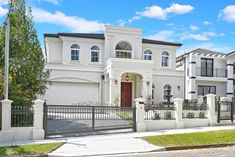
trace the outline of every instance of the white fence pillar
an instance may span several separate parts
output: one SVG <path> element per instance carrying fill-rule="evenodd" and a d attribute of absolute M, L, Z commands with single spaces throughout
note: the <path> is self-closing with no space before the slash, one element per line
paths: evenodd
<path fill-rule="evenodd" d="M 2 105 L 2 130 L 0 132 L 0 143 L 3 142 L 8 142 L 13 140 L 13 135 L 11 129 L 11 105 L 13 101 L 6 99 L 1 101 Z"/>
<path fill-rule="evenodd" d="M 214 125 L 216 122 L 216 116 L 215 109 L 216 95 L 212 94 L 208 94 L 207 97 L 208 111 L 208 117 L 210 126 Z"/>
<path fill-rule="evenodd" d="M 182 119 L 183 102 L 184 100 L 180 98 L 176 98 L 172 101 L 174 101 L 174 104 L 176 108 L 175 113 L 176 123 L 176 127 L 179 128 L 184 128 L 184 123 Z"/>
<path fill-rule="evenodd" d="M 42 100 L 37 100 L 33 101 L 34 105 L 33 104 L 34 112 L 34 123 L 33 136 L 33 140 L 44 139 L 44 134 L 45 136 L 43 126 L 43 107 L 44 101 Z"/>
<path fill-rule="evenodd" d="M 138 132 L 142 132 L 146 131 L 146 126 L 144 121 L 144 117 L 145 113 L 144 106 L 145 99 L 141 98 L 137 98 L 136 100 L 135 98 L 136 110 L 136 131 Z"/>

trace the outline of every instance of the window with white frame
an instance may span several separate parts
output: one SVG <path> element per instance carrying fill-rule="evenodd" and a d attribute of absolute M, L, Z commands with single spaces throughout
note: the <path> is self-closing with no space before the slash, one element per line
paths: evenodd
<path fill-rule="evenodd" d="M 162 67 L 168 67 L 169 65 L 169 53 L 165 51 L 162 53 Z"/>
<path fill-rule="evenodd" d="M 91 62 L 99 62 L 99 58 L 100 48 L 99 47 L 95 45 L 96 46 L 92 46 L 91 49 Z"/>
<path fill-rule="evenodd" d="M 149 50 L 145 50 L 144 53 L 144 60 L 152 60 L 152 52 Z"/>
<path fill-rule="evenodd" d="M 79 54 L 80 48 L 78 44 L 74 44 L 70 47 L 71 55 L 71 61 L 79 61 Z"/>
<path fill-rule="evenodd" d="M 165 101 L 170 102 L 170 100 L 172 96 L 171 94 L 172 90 L 171 86 L 168 84 L 167 83 L 164 87 L 164 100 L 167 100 Z"/>
<path fill-rule="evenodd" d="M 132 53 L 132 49 L 131 45 L 126 42 L 120 42 L 116 45 L 115 49 L 116 53 L 116 57 L 119 58 L 131 58 Z"/>

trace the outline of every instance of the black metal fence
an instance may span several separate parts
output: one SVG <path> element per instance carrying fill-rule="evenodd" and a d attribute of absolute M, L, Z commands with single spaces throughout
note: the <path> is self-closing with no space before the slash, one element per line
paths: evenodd
<path fill-rule="evenodd" d="M 29 127 L 33 126 L 34 116 L 34 111 L 32 107 L 33 106 L 24 106 L 16 105 L 12 104 L 11 109 L 11 126 L 14 127 Z"/>
<path fill-rule="evenodd" d="M 218 100 L 216 104 L 217 106 L 217 121 L 219 124 L 221 120 L 231 120 L 233 123 L 234 119 L 233 115 L 234 109 L 234 99 L 231 103 L 231 101 L 222 101 Z"/>
<path fill-rule="evenodd" d="M 183 104 L 183 110 L 182 117 L 184 118 L 191 119 L 198 118 L 200 119 L 207 118 L 207 113 L 208 107 L 205 97 L 204 99 L 203 97 L 202 102 L 200 102 L 197 100 L 185 100 Z"/>
<path fill-rule="evenodd" d="M 44 136 L 58 135 L 75 134 L 84 132 L 103 131 L 109 130 L 128 129 L 133 129 L 134 132 L 136 128 L 136 109 L 133 107 L 127 107 L 105 106 L 89 106 L 67 105 L 48 105 L 44 104 L 44 127 L 46 135 Z"/>
<path fill-rule="evenodd" d="M 145 112 L 144 119 L 147 120 L 175 120 L 175 108 L 173 103 L 159 103 L 161 104 L 150 105 L 146 105 L 145 108 Z"/>

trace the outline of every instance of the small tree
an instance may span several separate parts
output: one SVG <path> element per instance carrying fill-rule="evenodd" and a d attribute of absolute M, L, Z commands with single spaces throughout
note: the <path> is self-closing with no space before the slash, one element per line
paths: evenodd
<path fill-rule="evenodd" d="M 31 104 L 32 100 L 37 98 L 38 95 L 42 95 L 45 93 L 47 81 L 50 73 L 49 70 L 44 70 L 45 61 L 41 47 L 38 39 L 36 30 L 34 27 L 32 12 L 30 7 L 26 9 L 25 0 L 12 0 L 12 2 L 9 6 L 10 10 L 9 16 L 11 21 L 10 32 L 10 41 L 9 74 L 9 99 L 12 99 L 16 104 L 20 104 L 24 105 Z M 4 70 L 4 59 L 5 41 L 5 26 L 3 25 L 0 31 L 0 60 L 1 58 L 0 64 L 1 70 L 0 79 L 3 80 Z M 3 82 L 1 81 L 0 86 L 0 90 L 2 90 Z"/>

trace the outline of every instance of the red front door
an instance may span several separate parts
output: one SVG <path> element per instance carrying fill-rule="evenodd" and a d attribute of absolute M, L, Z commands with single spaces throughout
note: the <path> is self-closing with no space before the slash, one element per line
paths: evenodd
<path fill-rule="evenodd" d="M 121 82 L 121 107 L 131 107 L 132 105 L 132 83 L 130 82 Z"/>

